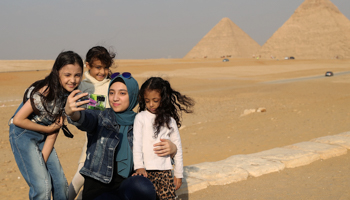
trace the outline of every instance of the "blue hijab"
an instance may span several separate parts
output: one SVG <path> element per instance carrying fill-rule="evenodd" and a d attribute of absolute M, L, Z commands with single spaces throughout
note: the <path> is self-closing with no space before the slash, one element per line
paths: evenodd
<path fill-rule="evenodd" d="M 136 114 L 133 110 L 138 103 L 137 99 L 139 88 L 137 81 L 133 77 L 125 78 L 121 75 L 120 75 L 111 80 L 108 91 L 113 83 L 117 82 L 121 82 L 126 85 L 129 97 L 129 107 L 125 111 L 121 112 L 115 112 L 116 120 L 120 127 L 118 137 L 120 141 L 117 147 L 116 161 L 118 162 L 118 174 L 123 177 L 126 178 L 129 176 L 132 170 L 133 164 L 132 152 L 128 141 L 127 134 L 129 127 L 133 125 Z"/>

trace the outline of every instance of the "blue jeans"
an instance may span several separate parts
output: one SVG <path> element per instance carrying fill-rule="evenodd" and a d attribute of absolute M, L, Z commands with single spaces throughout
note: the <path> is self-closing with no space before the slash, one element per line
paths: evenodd
<path fill-rule="evenodd" d="M 151 181 L 148 179 L 142 176 L 131 176 L 124 180 L 121 185 L 118 189 L 116 193 L 104 193 L 93 200 L 156 200 L 156 192 L 154 187 Z"/>
<path fill-rule="evenodd" d="M 52 193 L 53 199 L 60 200 L 68 199 L 68 184 L 64 174 L 55 149 L 53 149 L 46 163 L 44 161 L 41 151 L 45 142 L 46 136 L 37 132 L 20 128 L 11 123 L 10 126 L 9 137 L 12 150 L 17 164 L 20 171 L 30 188 L 29 193 L 29 199 L 47 200 L 51 200 L 51 191 Z"/>

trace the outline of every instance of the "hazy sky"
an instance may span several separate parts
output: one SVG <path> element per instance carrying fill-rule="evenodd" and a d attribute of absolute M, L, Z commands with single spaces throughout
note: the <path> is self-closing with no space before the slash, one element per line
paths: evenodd
<path fill-rule="evenodd" d="M 176 58 L 183 58 L 223 17 L 228 17 L 262 46 L 280 26 L 292 15 L 294 11 L 304 0 L 147 0 L 61 0 L 57 1 L 51 0 L 0 0 L 0 60 L 25 59 L 45 59 L 54 60 L 62 50 L 74 50 L 84 58 L 88 49 L 96 45 L 101 45 L 113 48 L 117 55 L 117 59 Z M 350 0 L 331 0 L 346 17 L 350 20 Z"/>

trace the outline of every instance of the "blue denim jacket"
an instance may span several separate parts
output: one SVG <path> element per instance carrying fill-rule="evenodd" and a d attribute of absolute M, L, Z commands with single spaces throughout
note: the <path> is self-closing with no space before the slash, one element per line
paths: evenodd
<path fill-rule="evenodd" d="M 81 118 L 77 122 L 73 122 L 68 116 L 68 122 L 74 125 L 79 129 L 87 132 L 88 139 L 86 160 L 85 161 L 84 166 L 79 172 L 84 175 L 95 179 L 103 183 L 110 183 L 112 179 L 113 175 L 114 163 L 116 159 L 115 156 L 115 151 L 120 140 L 118 136 L 120 126 L 116 120 L 114 111 L 110 108 L 103 111 L 93 110 L 89 110 L 81 111 Z M 128 132 L 127 136 L 130 147 L 132 150 L 133 140 L 133 126 L 130 126 Z"/>

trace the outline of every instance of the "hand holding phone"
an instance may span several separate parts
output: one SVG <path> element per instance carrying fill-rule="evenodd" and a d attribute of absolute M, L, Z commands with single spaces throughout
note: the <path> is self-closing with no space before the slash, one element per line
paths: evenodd
<path fill-rule="evenodd" d="M 77 103 L 80 102 L 88 100 L 91 100 L 89 98 L 90 94 L 87 95 L 82 97 L 76 101 Z M 90 103 L 86 103 L 84 104 L 83 104 L 77 107 L 79 107 L 87 109 L 88 108 L 88 104 Z M 78 93 L 75 95 L 79 95 L 83 93 Z"/>
<path fill-rule="evenodd" d="M 89 100 L 89 103 L 85 104 L 81 104 L 83 105 L 79 106 L 80 107 L 88 109 L 97 110 L 105 110 L 106 106 L 106 96 L 104 95 L 92 94 L 88 94 L 88 95 L 81 98 L 76 101 L 79 102 Z M 77 93 L 80 94 L 82 93 Z"/>

